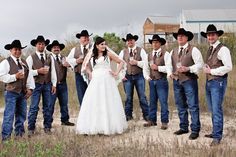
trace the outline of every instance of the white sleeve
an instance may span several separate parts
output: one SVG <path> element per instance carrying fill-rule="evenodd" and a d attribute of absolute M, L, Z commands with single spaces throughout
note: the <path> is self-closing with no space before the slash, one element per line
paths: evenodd
<path fill-rule="evenodd" d="M 145 62 L 144 61 L 143 71 L 143 75 L 146 80 L 150 79 L 150 69 L 148 61 L 148 55 L 147 58 Z"/>
<path fill-rule="evenodd" d="M 223 64 L 224 65 L 214 69 L 211 69 L 211 75 L 215 75 L 222 76 L 231 71 L 232 69 L 232 64 L 231 55 L 229 49 L 226 47 L 222 47 L 220 51 L 218 52 L 218 56 L 217 56 L 219 60 L 221 60 Z"/>
<path fill-rule="evenodd" d="M 120 59 L 123 59 L 124 53 L 124 51 L 122 49 L 121 52 L 119 54 Z"/>
<path fill-rule="evenodd" d="M 147 55 L 144 49 L 142 47 L 141 52 L 141 56 L 142 60 L 140 61 L 138 61 L 137 66 L 140 66 L 138 67 L 143 68 L 145 62 L 147 62 Z"/>
<path fill-rule="evenodd" d="M 192 51 L 192 58 L 194 62 L 194 65 L 193 65 L 189 67 L 190 69 L 190 73 L 193 73 L 198 74 L 198 73 L 202 68 L 203 64 L 204 64 L 202 55 L 200 51 L 195 47 L 194 47 Z"/>
<path fill-rule="evenodd" d="M 33 76 L 37 76 L 38 74 L 37 70 L 33 70 L 32 68 L 33 64 L 33 61 L 32 56 L 28 56 L 26 60 L 26 61 L 28 65 L 29 69 L 31 72 Z"/>
<path fill-rule="evenodd" d="M 10 68 L 10 66 L 7 60 L 6 59 L 4 60 L 0 63 L 0 81 L 5 82 L 3 83 L 8 83 L 15 82 L 17 80 L 15 74 L 11 75 L 9 74 Z"/>
<path fill-rule="evenodd" d="M 52 56 L 50 56 L 51 58 L 51 81 L 53 86 L 56 87 L 57 83 L 57 77 L 56 72 L 54 58 L 53 60 Z"/>
<path fill-rule="evenodd" d="M 66 60 L 70 65 L 73 70 L 74 68 L 77 64 L 76 59 L 74 57 L 75 49 L 77 48 L 73 47 L 75 48 L 72 48 L 68 56 L 67 55 L 67 60 Z"/>
<path fill-rule="evenodd" d="M 26 84 L 27 89 L 32 89 L 32 91 L 35 87 L 35 83 L 32 73 L 32 71 L 29 71 L 29 72 Z"/>
<path fill-rule="evenodd" d="M 165 65 L 163 66 L 158 66 L 158 71 L 160 72 L 167 73 L 168 76 L 170 76 L 172 69 L 171 71 L 171 66 L 172 62 L 171 64 L 171 58 L 169 57 L 171 57 L 170 53 L 166 51 L 164 58 Z"/>

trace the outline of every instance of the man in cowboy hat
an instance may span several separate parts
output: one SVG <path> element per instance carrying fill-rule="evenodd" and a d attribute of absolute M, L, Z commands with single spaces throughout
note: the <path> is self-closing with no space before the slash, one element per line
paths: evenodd
<path fill-rule="evenodd" d="M 127 69 L 125 78 L 123 78 L 124 89 L 126 94 L 125 108 L 125 112 L 127 121 L 132 120 L 133 118 L 132 111 L 133 113 L 133 103 L 134 85 L 138 94 L 139 100 L 143 115 L 144 120 L 148 120 L 149 109 L 145 93 L 145 80 L 143 76 L 143 66 L 147 59 L 147 55 L 144 49 L 135 45 L 136 41 L 138 40 L 138 36 L 137 35 L 133 35 L 130 33 L 126 35 L 126 39 L 122 38 L 123 41 L 127 43 L 127 48 L 125 48 L 120 52 L 119 57 L 123 59 L 127 64 Z"/>
<path fill-rule="evenodd" d="M 206 32 L 201 32 L 201 35 L 208 40 L 210 46 L 208 50 L 206 60 L 205 62 L 206 64 L 203 69 L 206 74 L 207 81 L 206 82 L 206 95 L 208 107 L 210 111 L 212 114 L 212 119 L 213 129 L 211 134 L 204 135 L 206 136 L 204 137 L 213 138 L 213 140 L 211 144 L 211 146 L 218 145 L 220 142 L 222 138 L 223 130 L 223 112 L 222 105 L 226 88 L 227 86 L 227 80 L 228 74 L 232 69 L 232 64 L 231 57 L 229 49 L 222 44 L 219 40 L 219 37 L 224 33 L 223 30 L 217 30 L 217 28 L 212 24 L 210 24 L 207 28 Z"/>
<path fill-rule="evenodd" d="M 25 60 L 21 58 L 22 51 L 26 46 L 22 48 L 21 43 L 19 40 L 15 40 L 10 44 L 5 45 L 5 49 L 10 51 L 11 55 L 6 59 L 1 62 L 0 67 L 0 80 L 6 84 L 5 87 L 5 109 L 3 118 L 2 131 L 2 140 L 4 141 L 10 138 L 13 127 L 14 117 L 15 119 L 15 136 L 21 137 L 25 133 L 24 124 L 26 119 L 27 111 L 27 102 L 26 100 L 30 97 L 35 86 L 33 77 L 29 70 L 28 66 Z"/>
<path fill-rule="evenodd" d="M 71 50 L 68 56 L 68 61 L 75 73 L 75 77 L 76 83 L 77 94 L 80 105 L 82 104 L 83 97 L 85 92 L 87 88 L 87 84 L 81 74 L 81 69 L 83 61 L 89 50 L 92 46 L 90 42 L 89 36 L 91 36 L 92 34 L 89 35 L 88 31 L 86 30 L 82 30 L 81 33 L 76 34 L 76 36 L 79 40 L 79 44 Z"/>
<path fill-rule="evenodd" d="M 203 61 L 201 53 L 197 48 L 193 46 L 189 43 L 193 38 L 193 33 L 184 29 L 185 28 L 180 28 L 177 33 L 173 33 L 174 38 L 178 40 L 177 41 L 179 46 L 175 48 L 171 51 L 171 56 L 173 71 L 170 78 L 173 78 L 174 93 L 175 97 L 175 101 L 178 111 L 180 122 L 180 129 L 173 134 L 180 135 L 185 134 L 189 132 L 188 128 L 189 124 L 188 117 L 188 108 L 191 116 L 191 133 L 189 137 L 190 141 L 196 139 L 199 137 L 200 127 L 201 127 L 199 115 L 199 109 L 198 86 L 198 80 L 197 82 L 198 77 L 197 75 L 203 64 Z"/>
<path fill-rule="evenodd" d="M 50 99 L 51 93 L 56 93 L 56 88 L 57 80 L 54 62 L 46 52 L 45 50 L 45 46 L 49 44 L 50 41 L 47 39 L 45 40 L 43 36 L 39 35 L 36 39 L 31 40 L 31 45 L 36 47 L 36 52 L 35 52 L 26 59 L 27 62 L 30 70 L 31 70 L 35 80 L 35 88 L 32 95 L 31 100 L 28 117 L 28 133 L 29 137 L 35 133 L 35 125 L 39 109 L 39 105 L 41 94 L 42 96 L 43 113 L 44 121 L 44 132 L 50 134 L 51 132 L 51 125 L 50 121 L 51 117 L 50 108 L 51 101 Z"/>
<path fill-rule="evenodd" d="M 55 94 L 51 94 L 51 112 L 52 116 L 51 123 L 53 122 L 53 116 L 55 103 L 57 98 L 58 98 L 60 107 L 61 117 L 61 125 L 74 126 L 74 123 L 69 122 L 68 103 L 68 89 L 66 80 L 67 74 L 67 67 L 69 67 L 69 65 L 64 56 L 60 53 L 65 47 L 65 45 L 60 43 L 56 40 L 55 40 L 45 48 L 51 52 L 51 59 L 54 60 L 57 77 L 57 81 L 56 92 Z"/>
<path fill-rule="evenodd" d="M 157 122 L 157 103 L 158 99 L 159 99 L 161 107 L 161 122 L 162 124 L 161 129 L 166 130 L 168 127 L 169 118 L 168 103 L 168 91 L 169 87 L 168 86 L 167 75 L 170 76 L 171 72 L 171 65 L 170 54 L 163 48 L 160 47 L 164 45 L 165 45 L 166 41 L 164 38 L 159 37 L 160 36 L 156 34 L 151 38 L 153 39 L 149 39 L 149 42 L 152 46 L 153 50 L 148 55 L 148 62 L 144 64 L 143 72 L 144 76 L 145 79 L 148 80 L 150 88 L 149 87 L 150 93 L 149 115 L 149 119 L 148 122 L 144 124 L 144 127 L 148 127 L 157 125 L 156 120 Z"/>

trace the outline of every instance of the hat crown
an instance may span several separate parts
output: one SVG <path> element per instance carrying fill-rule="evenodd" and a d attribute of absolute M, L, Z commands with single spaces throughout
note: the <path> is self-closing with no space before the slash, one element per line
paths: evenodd
<path fill-rule="evenodd" d="M 211 24 L 207 27 L 207 32 L 217 31 L 217 27 L 216 29 L 215 25 Z"/>
<path fill-rule="evenodd" d="M 59 42 L 56 40 L 54 40 L 51 45 L 59 45 Z"/>
<path fill-rule="evenodd" d="M 45 41 L 45 38 L 41 35 L 40 35 L 35 39 L 38 41 Z"/>
<path fill-rule="evenodd" d="M 22 47 L 21 44 L 20 40 L 15 40 L 10 44 L 12 45 Z"/>
<path fill-rule="evenodd" d="M 83 35 L 89 36 L 89 34 L 87 30 L 82 30 L 80 34 Z"/>
<path fill-rule="evenodd" d="M 160 36 L 156 34 L 154 34 L 152 38 L 153 39 L 160 39 Z"/>
<path fill-rule="evenodd" d="M 178 31 L 178 34 L 185 34 L 187 32 L 184 28 L 180 28 Z"/>

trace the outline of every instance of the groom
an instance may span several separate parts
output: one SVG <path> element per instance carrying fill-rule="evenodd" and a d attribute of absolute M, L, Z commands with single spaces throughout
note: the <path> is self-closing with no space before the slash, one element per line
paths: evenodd
<path fill-rule="evenodd" d="M 85 92 L 87 88 L 87 84 L 83 78 L 83 77 L 81 74 L 81 70 L 82 64 L 89 50 L 92 46 L 90 43 L 89 35 L 90 36 L 93 34 L 89 34 L 87 30 L 82 30 L 81 33 L 76 34 L 76 36 L 79 40 L 79 44 L 71 50 L 68 56 L 68 61 L 71 66 L 74 70 L 75 74 L 76 86 L 78 98 L 80 105 L 82 104 L 83 97 Z"/>

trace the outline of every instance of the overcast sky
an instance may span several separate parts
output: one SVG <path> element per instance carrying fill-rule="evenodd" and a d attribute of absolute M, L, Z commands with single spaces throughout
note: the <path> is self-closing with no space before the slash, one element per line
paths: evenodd
<path fill-rule="evenodd" d="M 75 33 L 79 32 L 83 29 L 87 29 L 90 33 L 101 35 L 105 32 L 115 32 L 120 35 L 123 35 L 129 32 L 136 34 L 141 34 L 143 24 L 147 16 L 156 15 L 169 15 L 178 17 L 182 9 L 223 9 L 236 8 L 236 0 L 156 0 L 78 0 L 0 0 L 1 3 L 0 8 L 0 52 L 7 51 L 3 48 L 5 44 L 10 43 L 15 39 L 20 39 L 23 45 L 29 45 L 30 41 L 38 35 L 41 34 L 52 40 L 57 39 L 63 42 L 67 39 L 75 39 Z"/>

